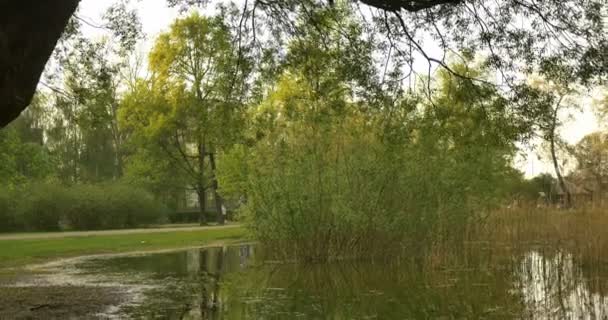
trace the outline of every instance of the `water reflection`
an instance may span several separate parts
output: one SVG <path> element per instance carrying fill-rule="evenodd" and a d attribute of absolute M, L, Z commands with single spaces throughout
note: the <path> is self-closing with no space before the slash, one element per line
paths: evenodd
<path fill-rule="evenodd" d="M 520 267 L 517 271 L 519 278 L 518 284 L 526 307 L 525 314 L 527 318 L 534 319 L 608 319 L 608 298 L 600 292 L 593 292 L 588 285 L 590 281 L 597 283 L 602 282 L 600 275 L 596 274 L 589 280 L 585 275 L 583 269 L 576 264 L 572 254 L 559 251 L 552 253 L 545 253 L 537 251 L 531 251 L 522 259 Z"/>
<path fill-rule="evenodd" d="M 262 264 L 256 260 L 257 248 L 252 246 L 232 246 L 93 261 L 82 267 L 99 272 L 124 274 L 126 279 L 146 279 L 162 285 L 156 289 L 149 291 L 141 304 L 124 307 L 122 312 L 134 318 L 193 319 L 402 319 L 498 319 L 513 318 L 536 319 L 608 319 L 608 300 L 601 289 L 607 284 L 599 268 L 583 268 L 571 254 L 553 250 L 535 250 L 522 254 L 477 253 L 475 257 L 468 257 L 466 265 L 444 267 L 425 270 L 406 258 L 390 263 L 346 263 L 308 266 L 304 267 L 290 264 Z"/>

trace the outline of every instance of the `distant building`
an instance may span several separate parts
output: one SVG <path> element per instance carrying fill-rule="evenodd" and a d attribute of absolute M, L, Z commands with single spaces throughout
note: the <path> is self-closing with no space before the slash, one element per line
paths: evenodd
<path fill-rule="evenodd" d="M 593 174 L 587 170 L 582 169 L 577 171 L 576 173 L 572 175 L 572 180 L 577 182 L 577 184 L 584 186 L 587 190 L 591 190 L 593 195 L 593 203 L 599 203 L 608 202 L 608 177 L 599 177 Z"/>
<path fill-rule="evenodd" d="M 198 196 L 195 190 L 190 188 L 183 189 L 183 196 L 181 200 L 178 204 L 178 210 L 183 211 L 198 211 L 200 207 Z M 210 187 L 206 192 L 205 211 L 212 213 L 216 213 L 215 195 L 213 191 Z"/>
<path fill-rule="evenodd" d="M 570 193 L 572 202 L 574 205 L 578 205 L 590 203 L 593 201 L 593 190 L 584 185 L 578 184 L 564 178 L 564 183 L 569 193 Z M 565 190 L 561 186 L 561 185 L 557 179 L 552 186 L 552 194 L 556 194 L 556 202 L 559 204 L 564 205 L 566 204 L 567 194 Z"/>

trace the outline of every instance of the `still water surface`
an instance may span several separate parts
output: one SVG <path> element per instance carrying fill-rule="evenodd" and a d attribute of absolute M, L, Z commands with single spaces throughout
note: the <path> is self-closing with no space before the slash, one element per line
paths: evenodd
<path fill-rule="evenodd" d="M 523 251 L 519 254 L 499 254 L 489 251 L 479 250 L 456 265 L 422 269 L 404 257 L 390 263 L 340 263 L 305 266 L 259 262 L 258 247 L 247 245 L 192 250 L 118 258 L 89 260 L 78 267 L 87 272 L 118 276 L 126 282 L 150 285 L 138 303 L 121 307 L 121 317 L 171 319 L 411 319 L 608 319 L 608 269 L 599 265 L 589 266 L 580 262 L 570 253 L 540 247 Z"/>

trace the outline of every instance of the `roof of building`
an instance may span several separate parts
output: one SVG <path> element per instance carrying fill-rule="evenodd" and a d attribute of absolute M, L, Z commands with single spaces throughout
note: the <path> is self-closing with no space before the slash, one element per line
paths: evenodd
<path fill-rule="evenodd" d="M 566 186 L 571 195 L 590 195 L 594 192 L 592 190 L 584 186 L 577 184 L 567 180 L 564 180 L 564 183 Z M 565 194 L 564 190 L 562 190 L 561 184 L 557 181 L 556 180 L 554 187 L 555 193 L 558 195 L 563 195 Z"/>

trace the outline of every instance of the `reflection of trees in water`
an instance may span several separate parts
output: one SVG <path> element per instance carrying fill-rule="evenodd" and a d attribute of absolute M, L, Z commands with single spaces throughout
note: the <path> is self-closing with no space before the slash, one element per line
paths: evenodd
<path fill-rule="evenodd" d="M 248 245 L 238 246 L 206 248 L 175 252 L 110 259 L 104 269 L 123 273 L 126 277 L 132 272 L 141 276 L 146 275 L 149 284 L 158 286 L 147 291 L 141 304 L 124 306 L 121 311 L 137 319 L 186 319 L 190 320 L 205 319 L 225 319 L 222 312 L 226 310 L 229 296 L 222 293 L 222 283 L 226 274 L 238 272 L 248 268 L 254 255 L 254 248 Z"/>
<path fill-rule="evenodd" d="M 411 259 L 402 259 L 392 263 L 361 263 L 349 262 L 310 265 L 280 264 L 253 265 L 253 246 L 238 246 L 196 250 L 170 255 L 159 255 L 161 269 L 147 266 L 153 261 L 152 257 L 138 258 L 136 265 L 143 270 L 164 270 L 170 267 L 181 270 L 177 272 L 164 271 L 171 277 L 144 311 L 142 318 L 197 319 L 225 320 L 314 318 L 321 319 L 396 319 L 411 318 L 416 319 L 439 318 L 493 319 L 516 318 L 549 319 L 608 319 L 608 299 L 604 298 L 602 287 L 608 283 L 597 275 L 601 266 L 587 266 L 583 269 L 572 256 L 567 253 L 534 251 L 521 256 L 506 253 L 480 254 L 452 261 L 467 261 L 461 264 L 456 262 L 437 268 L 421 267 Z"/>
<path fill-rule="evenodd" d="M 519 307 L 517 297 L 508 293 L 512 283 L 507 272 L 481 272 L 476 268 L 465 268 L 420 270 L 415 263 L 409 261 L 395 264 L 351 263 L 321 264 L 304 266 L 290 265 L 279 265 L 265 266 L 240 274 L 229 276 L 223 289 L 225 295 L 239 302 L 231 303 L 223 319 L 291 319 L 299 316 L 304 319 L 402 319 L 406 318 L 421 319 L 446 317 L 451 318 L 499 318 L 518 313 Z"/>
<path fill-rule="evenodd" d="M 525 255 L 517 272 L 520 278 L 518 283 L 526 308 L 526 317 L 534 319 L 608 319 L 608 299 L 600 292 L 590 290 L 590 282 L 594 288 L 601 287 L 599 276 L 585 276 L 582 268 L 576 264 L 573 255 L 559 251 L 552 253 L 533 251 Z"/>
<path fill-rule="evenodd" d="M 224 247 L 201 249 L 194 249 L 187 252 L 187 263 L 189 275 L 189 280 L 196 285 L 195 292 L 197 293 L 192 296 L 194 301 L 187 305 L 187 311 L 179 318 L 184 319 L 222 319 L 221 313 L 224 307 L 226 298 L 221 295 L 221 286 L 222 276 L 226 273 L 245 268 L 253 254 L 253 248 L 249 246 L 229 247 Z"/>

